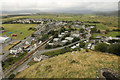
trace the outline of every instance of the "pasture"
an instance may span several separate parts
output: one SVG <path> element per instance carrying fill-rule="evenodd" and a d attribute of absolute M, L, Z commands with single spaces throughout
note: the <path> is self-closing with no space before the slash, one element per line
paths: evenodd
<path fill-rule="evenodd" d="M 29 30 L 27 30 L 31 27 L 34 27 L 38 25 L 36 24 L 4 24 L 3 23 L 2 28 L 3 26 L 6 32 L 2 33 L 2 35 L 5 35 L 14 39 L 18 39 L 19 40 L 23 39 L 33 33 L 35 31 Z M 11 34 L 17 34 L 16 38 L 15 36 L 11 36 Z M 12 32 L 10 35 L 9 32 Z M 19 33 L 22 32 L 22 34 Z"/>

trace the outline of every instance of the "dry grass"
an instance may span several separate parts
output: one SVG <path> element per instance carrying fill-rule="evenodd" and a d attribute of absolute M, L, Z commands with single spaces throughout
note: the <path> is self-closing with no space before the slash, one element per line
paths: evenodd
<path fill-rule="evenodd" d="M 17 75 L 16 74 L 16 78 L 44 78 L 42 77 L 47 78 L 95 78 L 96 76 L 96 71 L 100 68 L 109 68 L 117 71 L 118 67 L 118 56 L 108 54 L 100 53 L 102 52 L 89 51 L 87 54 L 85 51 L 81 51 L 79 52 L 69 52 L 65 54 L 54 57 L 43 61 L 35 64 L 31 66 Z"/>

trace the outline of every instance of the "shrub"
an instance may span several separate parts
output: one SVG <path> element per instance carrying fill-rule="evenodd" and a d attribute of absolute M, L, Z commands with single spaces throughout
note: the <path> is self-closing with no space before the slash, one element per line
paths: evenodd
<path fill-rule="evenodd" d="M 108 47 L 109 45 L 105 43 L 98 43 L 97 45 L 96 43 L 95 49 L 96 51 L 107 52 Z"/>
<path fill-rule="evenodd" d="M 112 53 L 120 56 L 120 44 L 118 43 L 114 44 L 113 44 L 109 46 L 108 51 L 110 53 Z"/>

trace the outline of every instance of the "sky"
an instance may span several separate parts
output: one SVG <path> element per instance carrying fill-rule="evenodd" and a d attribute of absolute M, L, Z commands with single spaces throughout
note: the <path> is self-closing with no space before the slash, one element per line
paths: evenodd
<path fill-rule="evenodd" d="M 118 4 L 119 0 L 1 0 L 0 5 L 2 6 L 0 6 L 3 12 L 4 11 L 12 11 L 27 10 L 33 10 L 48 11 L 57 11 L 55 12 L 59 11 L 57 12 L 62 11 L 78 11 L 85 10 L 100 11 L 113 11 L 118 10 Z"/>

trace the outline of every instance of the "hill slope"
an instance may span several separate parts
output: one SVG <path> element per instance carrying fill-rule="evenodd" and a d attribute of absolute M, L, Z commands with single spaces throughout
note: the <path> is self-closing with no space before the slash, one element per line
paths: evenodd
<path fill-rule="evenodd" d="M 87 53 L 85 51 L 82 51 L 78 52 L 69 52 L 62 55 L 57 56 L 43 61 L 35 64 L 31 66 L 25 70 L 21 72 L 17 75 L 16 74 L 16 78 L 44 78 L 42 77 L 47 78 L 95 78 L 96 76 L 96 71 L 100 68 L 109 68 L 117 71 L 118 67 L 118 56 L 106 54 L 100 52 L 90 51 Z"/>

